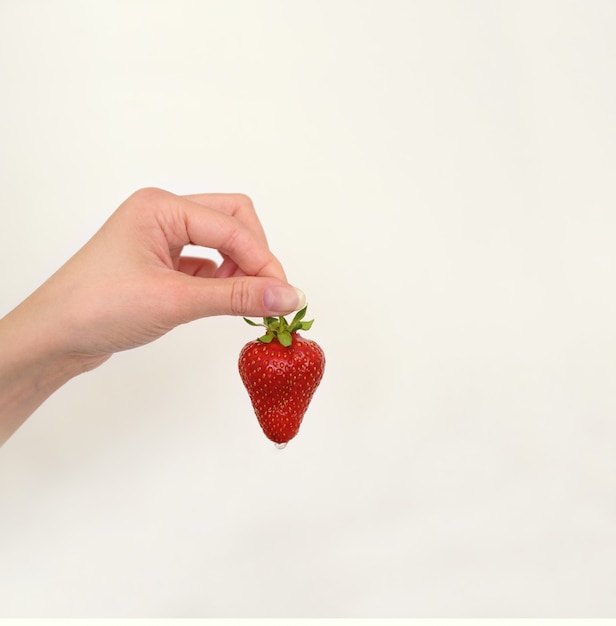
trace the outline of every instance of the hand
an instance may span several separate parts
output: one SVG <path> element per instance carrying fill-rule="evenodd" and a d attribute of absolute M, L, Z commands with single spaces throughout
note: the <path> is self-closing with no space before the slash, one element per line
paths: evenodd
<path fill-rule="evenodd" d="M 130 196 L 111 216 L 91 240 L 34 293 L 0 322 L 0 343 L 4 356 L 0 356 L 0 420 L 10 412 L 23 414 L 28 389 L 28 414 L 63 383 L 78 373 L 98 366 L 114 353 L 151 342 L 176 326 L 202 317 L 225 314 L 262 317 L 287 314 L 304 306 L 305 295 L 288 284 L 282 266 L 269 249 L 264 232 L 250 200 L 242 195 L 210 194 L 179 196 L 157 189 L 143 189 Z M 192 244 L 219 250 L 223 260 L 220 266 L 210 260 L 181 256 L 183 247 Z M 34 398 L 33 384 L 42 398 Z"/>
<path fill-rule="evenodd" d="M 250 200 L 242 195 L 201 195 L 182 197 L 157 189 L 145 189 L 137 192 L 124 202 L 97 233 L 44 287 L 46 317 L 63 321 L 63 333 L 70 335 L 71 350 L 85 355 L 106 354 L 142 345 L 159 337 L 177 325 L 202 317 L 222 314 L 256 316 L 286 314 L 303 306 L 303 295 L 287 284 L 282 266 L 268 248 L 265 235 Z M 225 260 L 218 268 L 214 261 L 180 256 L 187 243 L 217 249 Z"/>

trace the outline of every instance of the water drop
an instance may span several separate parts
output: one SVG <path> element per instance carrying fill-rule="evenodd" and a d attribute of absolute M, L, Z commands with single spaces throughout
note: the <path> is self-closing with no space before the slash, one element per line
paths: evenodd
<path fill-rule="evenodd" d="M 285 442 L 281 443 L 276 443 L 274 444 L 276 448 L 280 450 L 284 449 L 287 445 L 288 442 Z"/>

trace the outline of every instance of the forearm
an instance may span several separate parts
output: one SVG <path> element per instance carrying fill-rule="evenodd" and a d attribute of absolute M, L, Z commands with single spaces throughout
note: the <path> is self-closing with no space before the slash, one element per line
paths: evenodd
<path fill-rule="evenodd" d="M 53 320 L 46 318 L 44 310 L 34 294 L 0 321 L 0 446 L 4 444 L 9 438 L 38 407 L 58 389 L 76 375 L 95 366 L 87 360 L 62 349 L 62 329 L 57 327 Z"/>

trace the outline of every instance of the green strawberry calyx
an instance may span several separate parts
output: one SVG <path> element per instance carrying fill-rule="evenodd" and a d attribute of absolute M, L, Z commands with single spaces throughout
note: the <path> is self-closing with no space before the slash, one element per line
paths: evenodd
<path fill-rule="evenodd" d="M 285 347 L 290 347 L 293 341 L 292 334 L 299 330 L 309 330 L 315 320 L 303 321 L 308 307 L 306 306 L 296 313 L 289 325 L 284 316 L 276 317 L 263 317 L 263 323 L 257 323 L 245 317 L 243 319 L 251 326 L 266 328 L 266 334 L 257 339 L 263 343 L 270 343 L 274 338 L 278 339 L 279 343 Z"/>

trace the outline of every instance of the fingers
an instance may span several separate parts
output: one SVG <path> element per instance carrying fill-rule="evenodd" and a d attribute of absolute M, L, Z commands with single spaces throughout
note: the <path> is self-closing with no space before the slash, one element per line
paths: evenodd
<path fill-rule="evenodd" d="M 245 275 L 269 277 L 286 280 L 286 276 L 280 263 L 269 249 L 263 230 L 249 199 L 242 195 L 208 194 L 187 197 L 179 196 L 160 190 L 154 190 L 153 195 L 158 207 L 158 214 L 168 238 L 170 246 L 181 246 L 189 243 L 218 250 L 223 256 L 229 269 L 235 264 L 232 274 L 237 275 L 238 269 Z"/>
<path fill-rule="evenodd" d="M 214 260 L 192 257 L 179 257 L 178 262 L 177 270 L 192 277 L 212 278 L 216 273 L 218 268 L 217 264 Z"/>
<path fill-rule="evenodd" d="M 152 257 L 172 271 L 160 273 L 158 268 L 152 276 L 153 290 L 165 329 L 203 317 L 218 315 L 241 315 L 255 317 L 286 315 L 303 307 L 306 299 L 303 293 L 288 284 L 281 264 L 269 249 L 264 232 L 250 199 L 240 194 L 203 194 L 180 196 L 158 189 L 145 189 L 132 196 L 125 214 L 145 236 L 138 239 L 139 246 L 145 241 L 149 250 L 156 254 L 148 256 L 149 267 Z M 220 266 L 208 259 L 181 256 L 181 249 L 189 244 L 215 249 L 223 256 Z M 160 293 L 166 294 L 161 304 Z"/>
<path fill-rule="evenodd" d="M 250 230 L 256 238 L 260 240 L 266 246 L 267 242 L 266 236 L 251 199 L 247 196 L 243 194 L 210 194 L 194 194 L 182 196 L 185 198 L 203 206 L 212 208 L 236 218 Z"/>
<path fill-rule="evenodd" d="M 236 263 L 232 259 L 225 255 L 223 255 L 223 261 L 220 266 L 217 270 L 215 274 L 216 278 L 226 278 L 239 275 L 243 275 L 243 273 L 238 267 Z"/>
<path fill-rule="evenodd" d="M 241 194 L 195 194 L 181 197 L 187 202 L 181 207 L 186 220 L 186 229 L 192 243 L 217 247 L 223 258 L 222 264 L 211 273 L 213 266 L 202 267 L 196 260 L 182 262 L 181 269 L 191 276 L 217 279 L 204 286 L 203 281 L 192 281 L 190 289 L 195 293 L 188 299 L 191 319 L 212 315 L 238 315 L 259 317 L 278 315 L 286 315 L 303 307 L 306 300 L 304 293 L 288 284 L 282 266 L 269 250 L 265 233 L 250 198 Z M 273 282 L 252 277 L 271 277 L 285 282 Z M 195 210 L 194 205 L 201 207 L 201 211 Z M 219 212 L 218 217 L 211 211 Z"/>
<path fill-rule="evenodd" d="M 302 292 L 284 282 L 269 278 L 245 276 L 232 278 L 202 278 L 179 274 L 175 274 L 176 282 L 175 288 L 181 291 L 173 301 L 177 307 L 181 307 L 181 311 L 175 311 L 175 315 L 179 314 L 185 322 L 209 316 L 226 315 L 258 317 L 286 315 L 305 306 L 306 298 Z"/>

